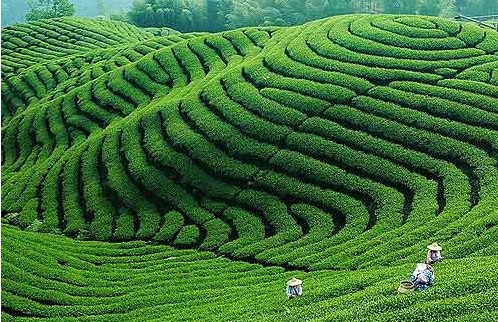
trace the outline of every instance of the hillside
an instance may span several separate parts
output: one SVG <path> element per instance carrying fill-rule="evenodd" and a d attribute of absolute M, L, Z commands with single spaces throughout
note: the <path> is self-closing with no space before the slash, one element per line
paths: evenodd
<path fill-rule="evenodd" d="M 498 32 L 434 17 L 377 15 L 350 15 L 321 20 L 294 27 L 245 28 L 216 34 L 197 33 L 162 36 L 119 22 L 66 18 L 12 26 L 2 31 L 2 296 L 2 318 L 22 321 L 37 318 L 94 321 L 140 320 L 217 321 L 281 321 L 298 316 L 304 321 L 493 321 L 498 315 L 498 163 Z M 436 285 L 428 291 L 404 298 L 394 294 L 398 285 L 424 257 L 426 244 L 436 241 L 444 246 L 445 261 L 436 267 Z M 293 276 L 304 279 L 305 296 L 290 302 L 283 295 L 284 281 Z"/>

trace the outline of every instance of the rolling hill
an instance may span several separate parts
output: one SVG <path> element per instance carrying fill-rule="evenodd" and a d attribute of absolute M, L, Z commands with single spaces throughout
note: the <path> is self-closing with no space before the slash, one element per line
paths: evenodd
<path fill-rule="evenodd" d="M 2 316 L 5 320 L 88 321 L 283 321 L 291 318 L 306 321 L 495 321 L 498 309 L 498 32 L 434 17 L 378 15 L 349 15 L 314 21 L 301 26 L 244 28 L 220 33 L 171 34 L 164 36 L 119 22 L 64 18 L 11 26 L 2 31 Z M 436 241 L 444 246 L 444 262 L 436 266 L 436 285 L 428 291 L 405 297 L 394 294 L 398 285 L 424 257 L 426 244 Z M 284 299 L 283 283 L 293 275 L 304 279 L 304 297 L 291 301 Z"/>

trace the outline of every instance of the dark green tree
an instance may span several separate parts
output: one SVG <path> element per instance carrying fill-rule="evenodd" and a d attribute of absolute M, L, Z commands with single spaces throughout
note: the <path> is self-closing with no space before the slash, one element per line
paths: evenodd
<path fill-rule="evenodd" d="M 442 9 L 442 5 L 443 5 L 441 0 L 419 0 L 417 13 L 423 15 L 438 15 L 441 13 Z"/>
<path fill-rule="evenodd" d="M 353 13 L 354 1 L 352 0 L 331 0 L 330 3 L 331 15 L 337 15 Z"/>
<path fill-rule="evenodd" d="M 144 27 L 167 27 L 186 32 L 196 30 L 208 30 L 207 23 L 207 10 L 205 1 L 179 0 L 135 0 L 132 8 L 128 15 L 131 23 Z"/>
<path fill-rule="evenodd" d="M 221 10 L 220 6 L 223 5 L 223 2 L 219 0 L 206 0 L 207 8 L 206 12 L 207 20 L 210 22 L 208 26 L 208 31 L 215 31 L 220 30 L 223 26 L 219 25 L 220 20 L 218 16 L 218 12 Z"/>
<path fill-rule="evenodd" d="M 458 5 L 457 0 L 441 0 L 441 10 L 439 14 L 441 16 L 447 18 L 451 18 L 456 16 L 458 12 Z"/>
<path fill-rule="evenodd" d="M 31 21 L 41 19 L 53 18 L 66 16 L 70 16 L 74 15 L 75 11 L 74 5 L 68 0 L 28 0 L 28 5 L 29 9 L 26 15 L 26 20 Z"/>
<path fill-rule="evenodd" d="M 317 19 L 322 18 L 326 14 L 329 9 L 329 1 L 327 0 L 306 0 L 304 4 L 304 11 L 305 9 L 307 19 Z"/>

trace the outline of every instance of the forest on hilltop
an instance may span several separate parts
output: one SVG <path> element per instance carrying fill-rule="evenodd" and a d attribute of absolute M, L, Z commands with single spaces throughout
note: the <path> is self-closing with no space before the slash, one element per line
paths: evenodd
<path fill-rule="evenodd" d="M 135 2 L 133 7 L 129 14 L 129 21 L 140 26 L 167 26 L 182 31 L 197 31 L 201 30 L 218 31 L 248 26 L 287 26 L 301 24 L 305 22 L 330 16 L 357 13 L 414 14 L 453 17 L 458 13 L 469 15 L 485 15 L 498 14 L 498 0 L 492 0 L 206 0 L 202 1 L 184 0 L 140 0 Z"/>
<path fill-rule="evenodd" d="M 328 16 L 355 13 L 382 13 L 432 15 L 436 16 L 451 17 L 459 13 L 470 16 L 498 15 L 498 0 L 87 0 L 83 1 L 71 0 L 75 7 L 77 16 L 90 17 L 103 16 L 129 22 L 144 27 L 168 27 L 182 31 L 218 31 L 232 29 L 237 27 L 274 25 L 283 26 L 295 25 Z M 2 27 L 7 25 L 24 20 L 28 7 L 25 0 L 2 0 Z"/>

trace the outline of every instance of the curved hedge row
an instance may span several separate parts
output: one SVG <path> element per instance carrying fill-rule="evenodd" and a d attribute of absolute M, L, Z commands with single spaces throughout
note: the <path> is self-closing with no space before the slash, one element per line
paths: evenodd
<path fill-rule="evenodd" d="M 115 47 L 152 38 L 153 34 L 142 29 L 119 21 L 93 20 L 81 18 L 63 17 L 49 20 L 40 20 L 28 23 L 18 24 L 4 28 L 2 34 L 2 56 L 2 78 L 15 74 L 31 66 L 51 60 L 98 49 Z"/>

